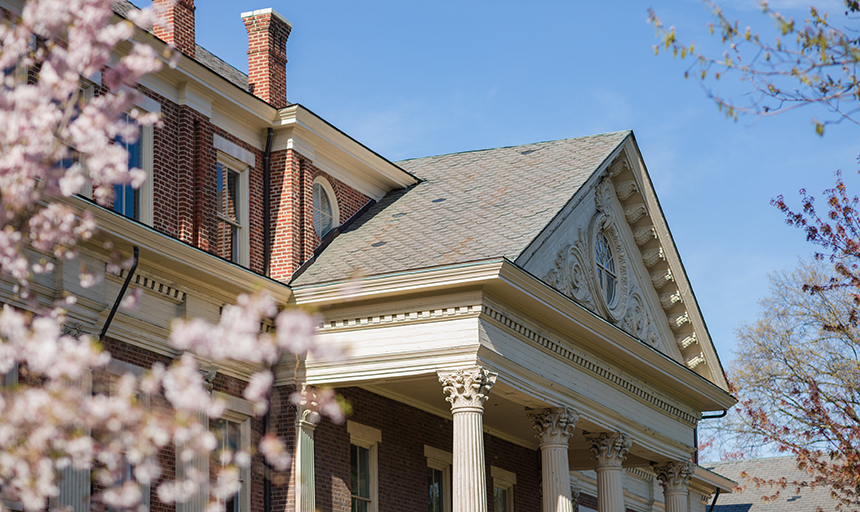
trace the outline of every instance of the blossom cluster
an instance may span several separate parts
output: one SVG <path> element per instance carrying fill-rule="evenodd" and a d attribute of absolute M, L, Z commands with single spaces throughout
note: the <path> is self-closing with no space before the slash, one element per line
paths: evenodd
<path fill-rule="evenodd" d="M 157 124 L 157 117 L 136 111 L 138 80 L 168 63 L 171 55 L 156 55 L 151 46 L 134 43 L 135 31 L 159 22 L 153 8 L 130 12 L 128 20 L 115 16 L 112 0 L 28 0 L 21 15 L 0 11 L 0 134 L 0 286 L 11 282 L 21 310 L 5 304 L 0 312 L 0 374 L 21 371 L 20 383 L 0 389 L 0 512 L 13 501 L 29 512 L 55 507 L 63 470 L 89 471 L 98 490 L 93 502 L 115 509 L 143 511 L 145 485 L 164 503 L 184 502 L 202 494 L 209 496 L 207 510 L 215 510 L 240 488 L 239 472 L 259 452 L 274 470 L 289 469 L 289 450 L 277 436 L 265 432 L 257 448 L 217 453 L 218 467 L 211 476 L 191 468 L 176 477 L 160 465 L 166 451 L 174 453 L 177 466 L 213 456 L 220 446 L 208 423 L 224 414 L 225 404 L 209 391 L 200 369 L 200 360 L 234 359 L 261 369 L 250 378 L 244 394 L 258 416 L 269 412 L 274 379 L 273 368 L 289 354 L 330 353 L 317 345 L 314 336 L 317 320 L 297 309 L 281 309 L 269 295 L 240 296 L 235 306 L 226 306 L 217 325 L 193 318 L 174 322 L 170 342 L 181 355 L 169 364 L 157 363 L 139 375 L 127 374 L 115 378 L 108 391 L 93 388 L 92 379 L 105 374 L 112 357 L 95 338 L 64 333 L 65 308 L 76 302 L 73 296 L 63 297 L 55 306 L 46 308 L 30 288 L 35 275 L 53 271 L 53 262 L 74 259 L 82 244 L 91 239 L 97 228 L 92 216 L 74 207 L 68 197 L 91 192 L 92 199 L 105 206 L 111 202 L 115 184 L 140 186 L 146 175 L 138 169 L 129 169 L 126 150 L 115 139 L 134 140 L 138 126 Z M 292 397 L 297 406 L 341 420 L 344 414 L 331 390 L 307 390 Z M 91 284 L 92 275 L 82 267 L 81 285 Z M 140 294 L 130 293 L 122 305 L 132 307 Z M 117 255 L 108 264 L 108 270 L 117 268 Z M 83 94 L 85 87 L 97 88 L 97 94 Z"/>

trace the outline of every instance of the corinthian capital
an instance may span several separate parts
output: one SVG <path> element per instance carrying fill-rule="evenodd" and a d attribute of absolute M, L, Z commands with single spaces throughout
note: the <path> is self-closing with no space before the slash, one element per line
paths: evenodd
<path fill-rule="evenodd" d="M 652 467 L 656 474 L 659 480 L 661 485 L 666 493 L 677 492 L 681 492 L 685 493 L 695 469 L 695 464 L 690 461 L 669 461 L 662 463 L 652 463 Z"/>
<path fill-rule="evenodd" d="M 593 459 L 597 461 L 597 467 L 622 467 L 622 462 L 626 459 L 626 455 L 631 447 L 632 441 L 626 434 L 620 433 L 602 433 L 587 438 Z"/>
<path fill-rule="evenodd" d="M 491 389 L 497 380 L 497 373 L 488 371 L 481 367 L 475 367 L 451 371 L 438 371 L 437 374 L 440 382 L 443 386 L 443 392 L 447 395 L 446 400 L 451 403 L 452 411 L 462 408 L 477 408 L 482 409 Z"/>
<path fill-rule="evenodd" d="M 550 408 L 528 411 L 527 414 L 533 423 L 533 428 L 537 436 L 540 440 L 541 444 L 554 444 L 561 443 L 567 445 L 569 436 L 573 434 L 576 423 L 579 418 L 579 414 L 573 410 L 565 407 L 559 407 L 557 408 Z"/>

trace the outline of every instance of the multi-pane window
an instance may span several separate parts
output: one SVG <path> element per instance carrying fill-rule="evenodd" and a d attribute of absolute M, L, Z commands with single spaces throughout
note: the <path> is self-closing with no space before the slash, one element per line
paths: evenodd
<path fill-rule="evenodd" d="M 431 467 L 428 467 L 428 512 L 445 512 L 444 501 L 446 485 L 444 481 L 444 474 L 442 470 Z"/>
<path fill-rule="evenodd" d="M 219 467 L 222 462 L 232 460 L 232 458 L 241 448 L 241 425 L 237 422 L 224 419 L 210 421 L 210 428 L 212 432 L 216 437 L 218 444 L 216 452 L 216 460 L 215 467 Z M 225 506 L 225 512 L 243 512 L 241 505 L 242 501 L 239 494 L 226 499 Z M 246 482 L 243 481 L 243 473 L 240 471 L 240 489 L 244 488 Z"/>
<path fill-rule="evenodd" d="M 514 500 L 513 493 L 516 482 L 516 474 L 491 465 L 491 475 L 493 479 L 493 499 L 495 512 L 513 512 L 514 508 Z"/>
<path fill-rule="evenodd" d="M 370 463 L 370 449 L 366 447 L 353 444 L 351 446 L 351 483 L 350 487 L 351 491 L 351 508 L 352 512 L 368 512 L 372 510 Z"/>
<path fill-rule="evenodd" d="M 239 262 L 240 244 L 240 233 L 243 221 L 240 211 L 240 188 L 241 184 L 240 173 L 218 161 L 216 169 L 218 208 L 217 214 L 218 222 L 218 229 L 216 247 L 217 255 L 234 262 Z"/>
<path fill-rule="evenodd" d="M 510 512 L 508 508 L 508 489 L 500 487 L 494 487 L 494 512 Z"/>
<path fill-rule="evenodd" d="M 116 184 L 114 187 L 114 202 L 113 209 L 122 215 L 132 219 L 140 220 L 140 196 L 139 189 L 135 189 L 129 184 Z M 141 168 L 141 132 L 139 126 L 136 135 L 132 140 L 128 140 L 118 135 L 114 143 L 124 147 L 128 153 L 128 169 Z M 127 123 L 132 124 L 136 122 L 130 118 L 126 113 L 124 117 Z"/>
<path fill-rule="evenodd" d="M 320 238 L 324 237 L 334 226 L 334 214 L 333 201 L 328 192 L 321 182 L 317 181 L 313 184 L 314 227 L 317 233 Z"/>
<path fill-rule="evenodd" d="M 595 256 L 597 271 L 598 282 L 607 304 L 611 305 L 615 297 L 617 278 L 614 259 L 610 244 L 605 234 L 601 230 L 598 234 L 595 241 Z"/>

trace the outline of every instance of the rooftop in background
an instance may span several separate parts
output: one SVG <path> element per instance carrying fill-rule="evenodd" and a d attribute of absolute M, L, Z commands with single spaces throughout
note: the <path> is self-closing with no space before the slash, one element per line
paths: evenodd
<path fill-rule="evenodd" d="M 345 279 L 356 273 L 369 276 L 503 257 L 514 261 L 541 232 L 621 143 L 632 134 L 629 130 L 597 135 L 517 146 L 458 153 L 401 161 L 396 164 L 424 181 L 408 189 L 391 192 L 340 234 L 292 284 L 298 286 Z"/>
<path fill-rule="evenodd" d="M 764 485 L 758 488 L 740 475 L 744 470 L 748 475 L 764 479 L 779 479 L 784 477 L 789 481 L 800 481 L 809 479 L 809 475 L 804 471 L 798 469 L 794 457 L 789 456 L 710 463 L 702 463 L 702 466 L 736 482 L 743 490 L 737 490 L 729 495 L 720 495 L 712 512 L 808 512 L 820 507 L 825 510 L 833 510 L 837 502 L 830 497 L 830 489 L 822 487 L 813 489 L 805 488 L 798 494 L 796 486 L 789 485 L 780 491 L 779 499 L 769 502 L 762 501 L 762 498 L 772 495 L 779 489 Z"/>

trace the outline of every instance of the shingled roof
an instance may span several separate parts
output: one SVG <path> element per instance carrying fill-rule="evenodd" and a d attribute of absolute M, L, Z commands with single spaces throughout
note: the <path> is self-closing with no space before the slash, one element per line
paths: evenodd
<path fill-rule="evenodd" d="M 763 497 L 772 495 L 779 489 L 764 485 L 758 488 L 740 474 L 744 471 L 751 477 L 777 480 L 784 477 L 788 482 L 809 480 L 809 475 L 796 467 L 796 459 L 792 456 L 730 461 L 702 465 L 708 469 L 738 483 L 741 489 L 730 494 L 720 495 L 712 512 L 808 512 L 820 507 L 824 510 L 835 510 L 836 501 L 830 497 L 830 489 L 821 486 L 814 489 L 804 488 L 798 494 L 796 486 L 789 486 L 781 490 L 779 498 L 769 502 L 762 501 Z"/>
<path fill-rule="evenodd" d="M 249 92 L 249 82 L 248 75 L 229 64 L 199 45 L 195 45 L 195 55 L 194 60 L 246 92 Z M 140 9 L 128 0 L 118 0 L 112 6 L 113 11 L 117 14 L 125 18 L 130 17 L 128 13 Z"/>
<path fill-rule="evenodd" d="M 298 286 L 345 279 L 356 273 L 368 276 L 503 257 L 515 260 L 631 132 L 623 131 L 584 137 L 413 159 L 397 162 L 399 166 L 424 181 L 410 188 L 391 192 L 341 233 L 292 284 Z"/>

